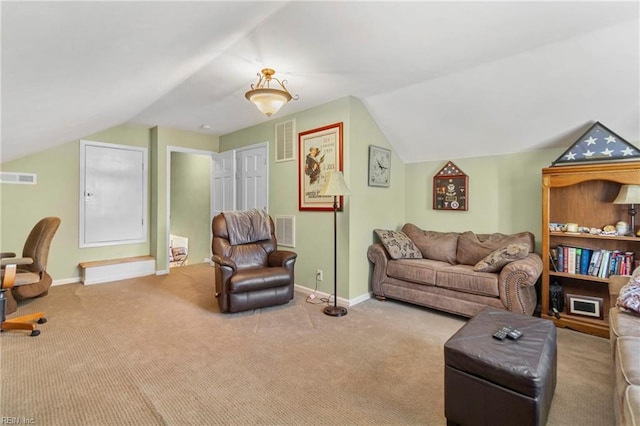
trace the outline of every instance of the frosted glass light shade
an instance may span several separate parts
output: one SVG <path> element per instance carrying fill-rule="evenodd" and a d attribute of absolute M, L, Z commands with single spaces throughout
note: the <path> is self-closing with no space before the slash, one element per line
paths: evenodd
<path fill-rule="evenodd" d="M 262 113 L 269 116 L 278 112 L 281 107 L 292 99 L 291 95 L 285 91 L 274 89 L 265 88 L 261 89 L 255 89 L 246 93 L 245 96 L 248 100 L 255 104 Z"/>

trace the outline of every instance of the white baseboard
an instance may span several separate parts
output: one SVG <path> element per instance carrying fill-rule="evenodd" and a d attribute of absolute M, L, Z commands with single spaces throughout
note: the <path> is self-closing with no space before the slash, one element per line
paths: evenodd
<path fill-rule="evenodd" d="M 353 306 L 369 299 L 372 297 L 371 293 L 367 293 L 352 299 L 346 299 L 338 297 L 337 301 L 337 305 L 342 306 L 348 307 Z M 327 293 L 311 289 L 297 284 L 295 284 L 295 290 L 308 295 L 315 293 L 316 297 L 327 298 L 332 297 L 332 294 Z"/>
<path fill-rule="evenodd" d="M 81 283 L 81 278 L 79 277 L 75 277 L 73 278 L 61 279 L 52 281 L 52 286 L 56 286 L 70 284 Z"/>

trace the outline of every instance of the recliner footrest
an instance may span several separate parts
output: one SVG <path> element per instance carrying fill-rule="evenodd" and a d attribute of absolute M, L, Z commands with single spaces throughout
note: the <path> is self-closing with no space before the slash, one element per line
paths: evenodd
<path fill-rule="evenodd" d="M 289 285 L 291 280 L 291 274 L 285 267 L 270 267 L 268 268 L 254 268 L 239 270 L 230 280 L 230 293 L 235 294 L 267 289 Z"/>

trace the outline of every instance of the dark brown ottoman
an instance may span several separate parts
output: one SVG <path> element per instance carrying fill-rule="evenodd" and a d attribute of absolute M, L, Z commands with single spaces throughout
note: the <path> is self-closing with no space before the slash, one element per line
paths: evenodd
<path fill-rule="evenodd" d="M 551 321 L 490 308 L 486 308 L 471 319 L 445 343 L 444 351 L 445 361 L 445 414 L 448 425 L 542 425 L 546 424 L 556 384 L 556 364 L 557 360 L 556 329 Z M 496 340 L 491 335 L 503 326 L 512 326 L 524 333 L 518 340 Z"/>

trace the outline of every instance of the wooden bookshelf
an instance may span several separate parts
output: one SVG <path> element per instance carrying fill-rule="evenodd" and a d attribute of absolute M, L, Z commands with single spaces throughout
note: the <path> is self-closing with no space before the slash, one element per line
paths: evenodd
<path fill-rule="evenodd" d="M 597 228 L 601 229 L 606 225 L 614 225 L 621 220 L 629 222 L 629 206 L 612 204 L 622 184 L 640 185 L 640 162 L 622 162 L 550 167 L 542 169 L 542 252 L 547 259 L 543 268 L 541 293 L 542 299 L 542 318 L 550 319 L 558 326 L 604 337 L 609 337 L 609 323 L 608 312 L 610 304 L 608 285 L 608 279 L 595 276 L 555 271 L 549 256 L 550 250 L 559 246 L 569 246 L 585 248 L 593 250 L 620 250 L 624 252 L 633 252 L 636 259 L 640 259 L 640 238 L 629 236 L 578 234 L 550 231 L 549 223 L 577 223 L 580 227 Z M 552 281 L 558 281 L 562 286 L 564 295 L 571 294 L 602 299 L 603 319 L 569 314 L 566 302 L 559 319 L 550 314 L 550 302 L 549 287 Z"/>

